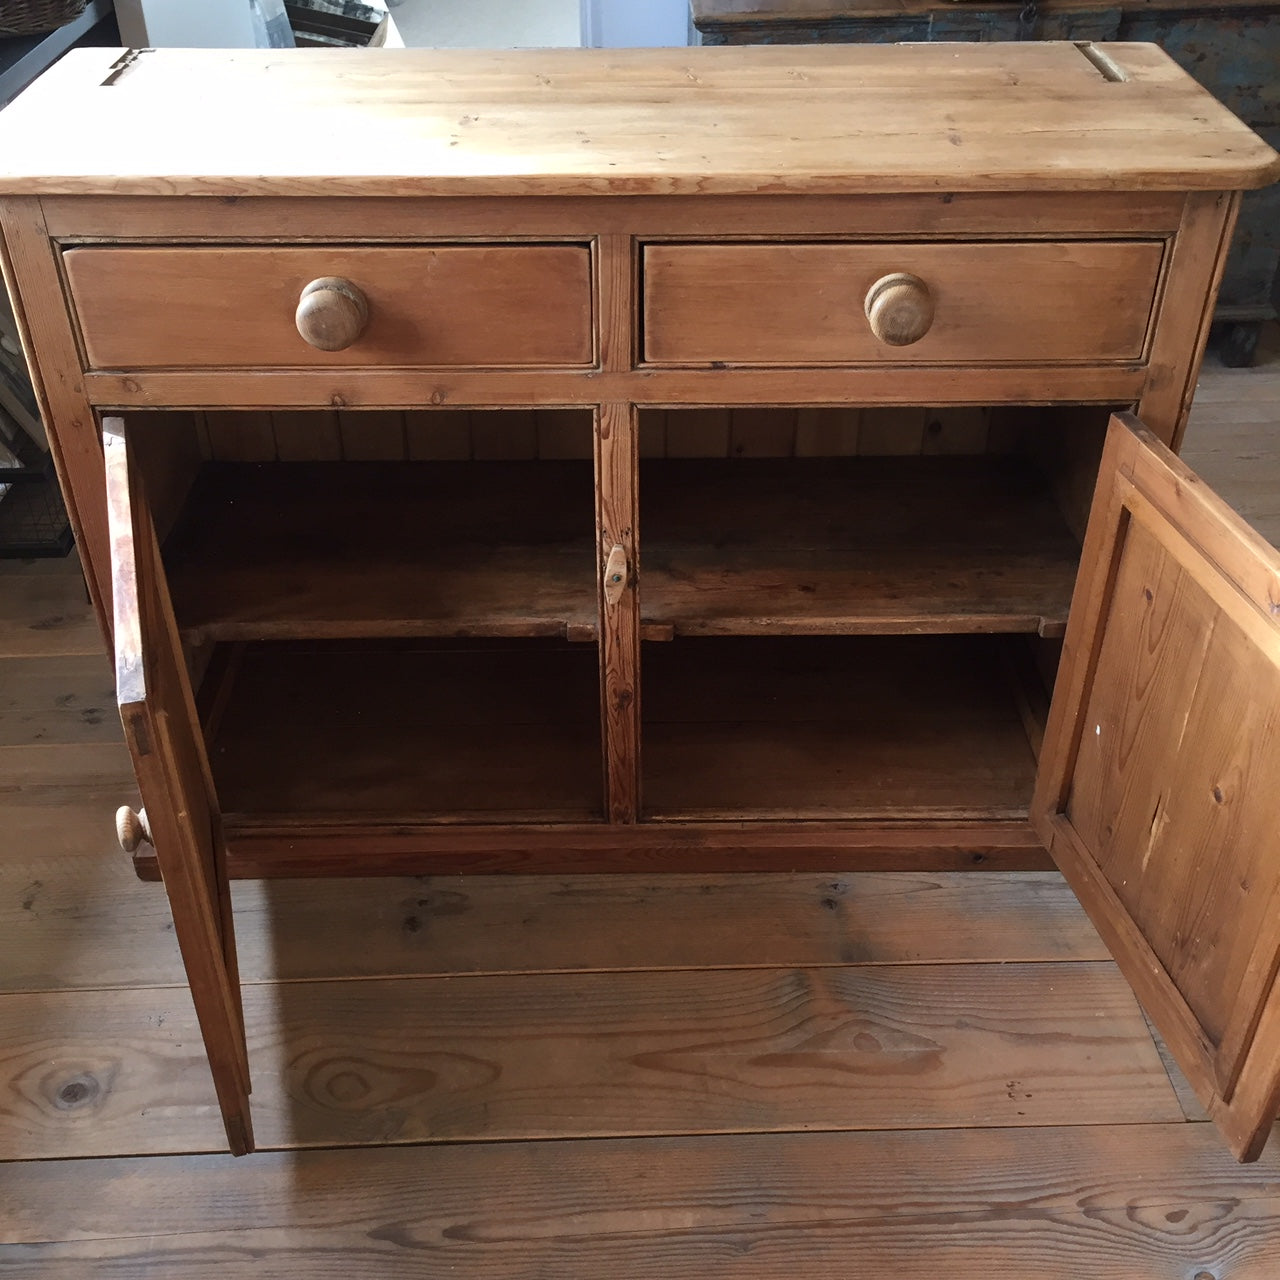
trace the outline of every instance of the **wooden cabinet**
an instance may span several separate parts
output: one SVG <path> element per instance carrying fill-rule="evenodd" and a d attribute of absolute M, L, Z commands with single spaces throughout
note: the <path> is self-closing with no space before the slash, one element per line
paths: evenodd
<path fill-rule="evenodd" d="M 120 706 L 146 812 L 122 814 L 121 839 L 167 886 L 233 1150 L 253 1146 L 228 890 L 228 877 L 526 870 L 977 867 L 1063 867 L 1238 1156 L 1258 1154 L 1280 1090 L 1280 847 L 1267 812 L 1280 772 L 1280 561 L 1175 458 L 1240 192 L 1276 177 L 1280 160 L 1153 48 L 1060 45 L 463 54 L 388 51 L 323 54 L 93 51 L 67 60 L 0 120 L 0 209 L 6 277 L 18 304 L 95 600 L 116 654 Z M 277 127 L 230 133 L 202 110 L 214 94 Z"/>

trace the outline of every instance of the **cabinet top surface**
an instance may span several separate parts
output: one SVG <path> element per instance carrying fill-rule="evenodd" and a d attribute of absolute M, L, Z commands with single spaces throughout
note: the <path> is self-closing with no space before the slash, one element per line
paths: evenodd
<path fill-rule="evenodd" d="M 0 193 L 182 195 L 619 195 L 1151 189 L 1222 190 L 1262 186 L 1280 175 L 1280 157 L 1152 45 L 1121 43 L 1086 46 L 1063 42 L 608 50 L 563 49 L 480 52 L 421 50 L 85 50 L 72 53 L 0 115 Z"/>

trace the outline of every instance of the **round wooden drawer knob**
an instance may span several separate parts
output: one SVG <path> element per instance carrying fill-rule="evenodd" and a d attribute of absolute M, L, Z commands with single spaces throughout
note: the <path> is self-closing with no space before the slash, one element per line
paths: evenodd
<path fill-rule="evenodd" d="M 865 300 L 865 311 L 872 331 L 876 338 L 887 345 L 899 347 L 910 345 L 920 340 L 929 330 L 934 318 L 934 301 L 924 281 L 908 273 L 893 273 L 880 278 L 870 287 Z"/>
<path fill-rule="evenodd" d="M 125 852 L 133 854 L 142 843 L 153 843 L 147 820 L 145 809 L 136 812 L 127 806 L 122 806 L 116 812 L 116 832 L 120 845 Z"/>
<path fill-rule="evenodd" d="M 349 281 L 338 277 L 326 277 L 314 280 L 305 286 L 300 296 L 295 318 L 299 334 L 310 345 L 325 352 L 343 350 L 354 344 L 364 331 L 368 318 L 368 304 L 361 290 Z"/>

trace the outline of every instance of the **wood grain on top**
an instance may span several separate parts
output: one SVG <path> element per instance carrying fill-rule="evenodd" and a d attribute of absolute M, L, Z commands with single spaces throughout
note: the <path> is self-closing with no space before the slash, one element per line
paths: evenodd
<path fill-rule="evenodd" d="M 1118 43 L 1081 48 L 1063 43 L 521 51 L 353 50 L 348 51 L 86 50 L 72 53 L 0 117 L 0 193 L 419 195 L 513 195 L 1141 189 L 1223 190 L 1264 185 L 1280 174 L 1280 157 L 1153 45 Z"/>

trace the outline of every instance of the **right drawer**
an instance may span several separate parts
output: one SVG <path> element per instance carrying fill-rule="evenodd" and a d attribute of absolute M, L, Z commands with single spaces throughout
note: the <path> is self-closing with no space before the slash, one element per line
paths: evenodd
<path fill-rule="evenodd" d="M 1144 359 L 1165 243 L 1154 241 L 1069 241 L 882 243 L 649 243 L 643 249 L 643 354 L 649 364 L 817 365 L 892 362 L 957 365 L 1130 362 Z"/>

